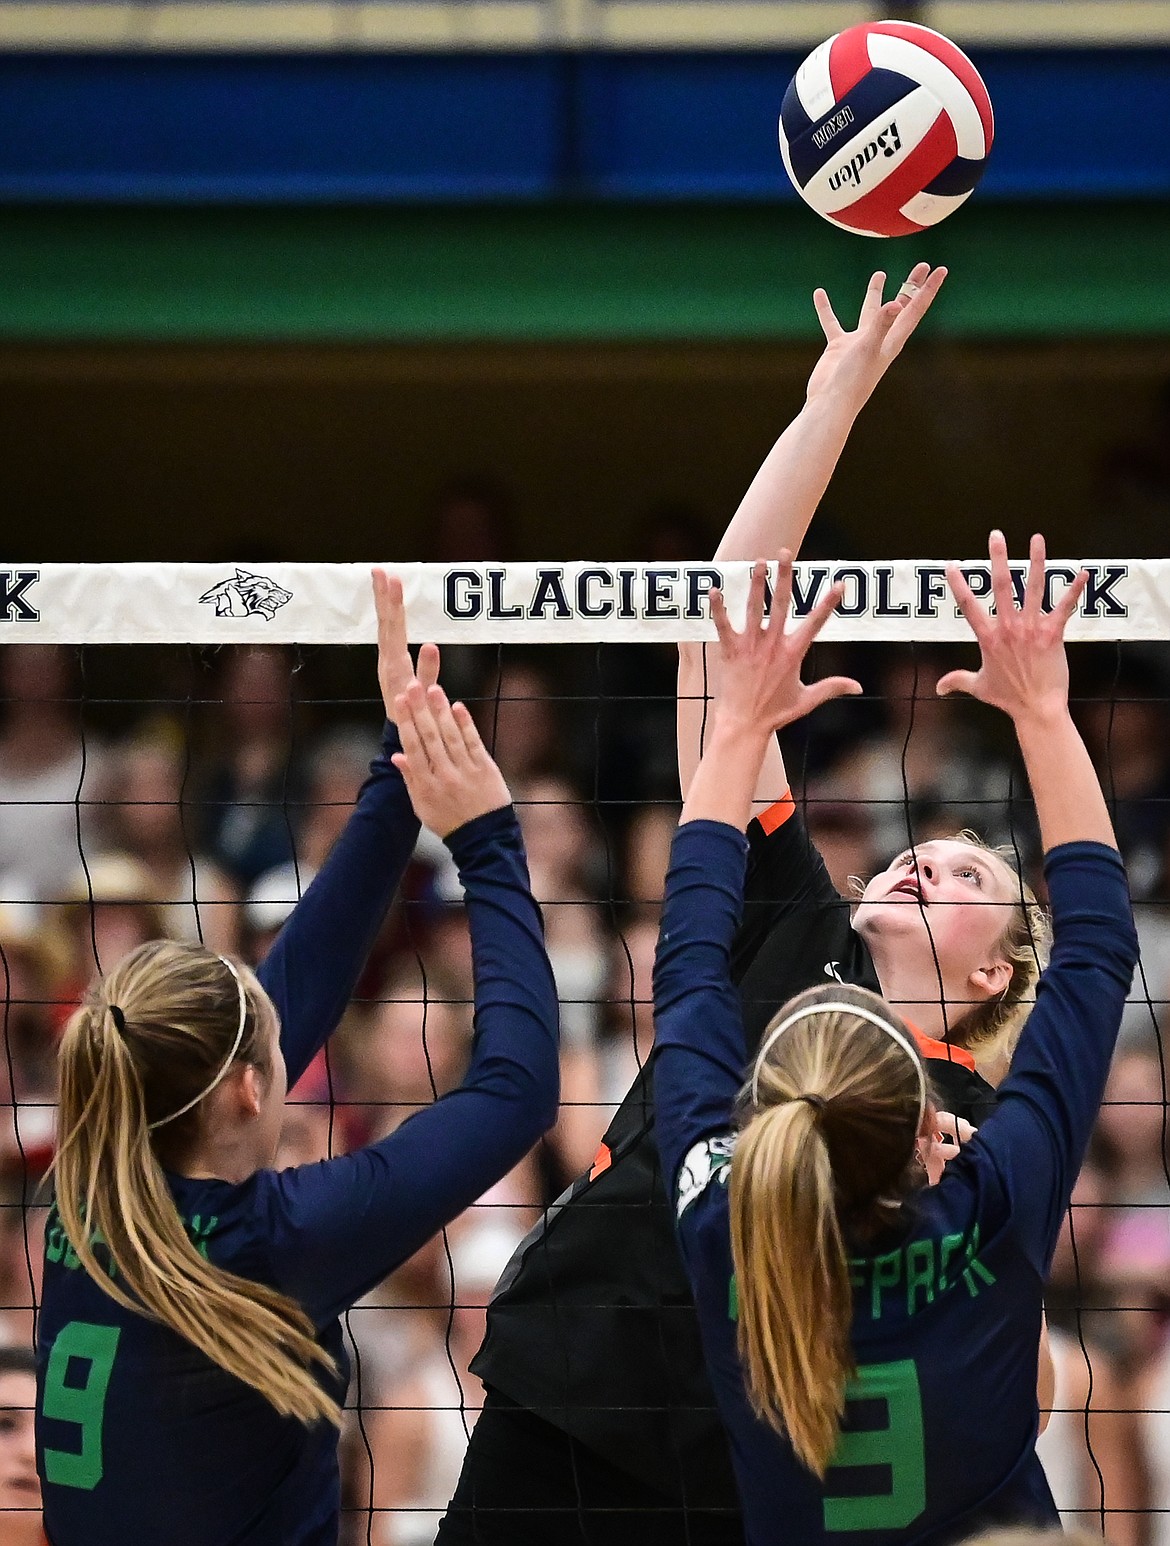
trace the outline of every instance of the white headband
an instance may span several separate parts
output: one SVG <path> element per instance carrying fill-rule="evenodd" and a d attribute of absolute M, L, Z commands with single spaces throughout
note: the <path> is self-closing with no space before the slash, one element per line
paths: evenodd
<path fill-rule="evenodd" d="M 925 1112 L 927 1101 L 927 1084 L 921 1058 L 904 1033 L 881 1016 L 866 1007 L 840 1001 L 826 1002 L 822 1001 L 804 1006 L 788 1016 L 770 1032 L 762 1044 L 754 1066 L 751 1084 L 752 1104 L 758 1104 L 760 1075 L 766 1056 L 778 1039 L 796 1023 L 811 1016 L 835 1012 L 842 1012 L 854 1015 L 870 1023 L 890 1036 L 906 1053 L 914 1065 L 919 1084 L 919 1122 Z"/>
<path fill-rule="evenodd" d="M 238 993 L 239 1015 L 236 1036 L 228 1056 L 209 1084 L 188 1103 L 169 1115 L 148 1125 L 148 1131 L 153 1131 L 176 1120 L 190 1111 L 207 1097 L 219 1084 L 231 1068 L 243 1039 L 247 1016 L 247 999 L 243 981 L 236 967 L 227 957 L 217 957 L 231 974 L 235 981 Z"/>

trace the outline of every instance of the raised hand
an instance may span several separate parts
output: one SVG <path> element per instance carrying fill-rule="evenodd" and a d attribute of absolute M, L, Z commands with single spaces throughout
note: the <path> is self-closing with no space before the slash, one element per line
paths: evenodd
<path fill-rule="evenodd" d="M 1083 570 L 1047 614 L 1043 610 L 1046 550 L 1043 536 L 1033 535 L 1030 545 L 1030 561 L 1022 608 L 1017 608 L 1008 561 L 1007 546 L 1002 532 L 993 531 L 988 539 L 995 612 L 993 616 L 978 602 L 958 565 L 948 565 L 947 578 L 955 600 L 974 633 L 982 655 L 978 671 L 955 670 L 942 677 L 935 688 L 939 696 L 961 691 L 1002 710 L 1018 723 L 1022 719 L 1051 719 L 1067 712 L 1069 677 L 1063 634 L 1087 583 L 1088 575 Z"/>
<path fill-rule="evenodd" d="M 421 680 L 412 682 L 394 704 L 403 750 L 391 759 L 401 771 L 417 817 L 441 838 L 480 815 L 509 804 L 511 797 L 502 774 L 484 747 L 470 713 L 461 702 L 452 706 L 438 685 L 423 686 Z"/>
<path fill-rule="evenodd" d="M 918 1138 L 918 1153 L 931 1185 L 937 1184 L 941 1178 L 946 1165 L 959 1154 L 963 1145 L 973 1137 L 977 1130 L 969 1122 L 950 1113 L 938 1111 L 934 1115 L 933 1130 L 928 1138 Z"/>
<path fill-rule="evenodd" d="M 829 699 L 862 692 L 858 682 L 844 677 L 828 677 L 806 686 L 801 680 L 801 670 L 806 654 L 841 598 L 843 587 L 835 585 L 794 631 L 785 632 L 793 589 L 793 557 L 787 550 L 781 550 L 770 618 L 764 623 L 766 566 L 761 560 L 753 565 L 744 632 L 738 634 L 730 624 L 722 594 L 714 589 L 709 592 L 711 610 L 719 638 L 721 665 L 716 712 L 721 721 L 753 727 L 765 735 L 801 718 Z"/>
<path fill-rule="evenodd" d="M 381 569 L 373 569 L 372 578 L 378 630 L 378 679 L 387 718 L 393 722 L 397 720 L 396 701 L 417 678 L 425 690 L 436 683 L 439 671 L 439 652 L 434 644 L 424 644 L 419 652 L 417 674 L 408 649 L 405 609 L 401 579 Z"/>
<path fill-rule="evenodd" d="M 813 302 L 827 345 L 808 382 L 807 395 L 810 402 L 828 393 L 844 395 L 854 412 L 859 412 L 931 306 L 947 275 L 947 269 L 918 263 L 894 298 L 883 303 L 887 275 L 877 271 L 869 281 L 856 328 L 849 332 L 841 326 L 824 288 L 814 291 Z"/>

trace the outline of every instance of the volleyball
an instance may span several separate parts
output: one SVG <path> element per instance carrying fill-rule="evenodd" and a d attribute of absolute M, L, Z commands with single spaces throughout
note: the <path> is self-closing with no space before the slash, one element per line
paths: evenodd
<path fill-rule="evenodd" d="M 967 200 L 982 176 L 993 142 L 993 112 L 987 88 L 975 67 L 959 47 L 934 30 L 913 23 L 888 21 L 857 25 L 827 39 L 802 62 L 783 99 L 779 128 L 780 151 L 789 176 L 804 202 L 832 224 L 870 237 L 912 235 L 940 222 Z"/>

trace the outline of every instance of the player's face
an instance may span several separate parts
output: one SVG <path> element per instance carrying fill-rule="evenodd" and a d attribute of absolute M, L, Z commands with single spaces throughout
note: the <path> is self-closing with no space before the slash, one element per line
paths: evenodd
<path fill-rule="evenodd" d="M 31 1374 L 9 1373 L 0 1376 L 0 1543 L 9 1538 L 5 1533 L 6 1522 L 24 1527 L 24 1533 L 11 1532 L 13 1540 L 31 1538 L 27 1527 L 31 1511 L 39 1510 L 41 1503 L 40 1485 L 35 1462 L 34 1413 L 36 1394 L 36 1380 Z"/>
<path fill-rule="evenodd" d="M 1019 893 L 1019 881 L 997 856 L 958 840 L 943 839 L 927 842 L 907 850 L 866 886 L 853 925 L 870 946 L 880 945 L 882 952 L 926 954 L 924 964 L 933 969 L 935 956 L 945 981 L 951 985 L 1003 960 L 999 945 L 1012 918 L 1013 904 Z"/>

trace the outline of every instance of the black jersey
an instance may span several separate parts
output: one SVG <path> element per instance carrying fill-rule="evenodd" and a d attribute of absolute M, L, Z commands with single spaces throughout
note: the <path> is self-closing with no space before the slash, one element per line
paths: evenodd
<path fill-rule="evenodd" d="M 577 1180 L 522 1243 L 502 1277 L 488 1310 L 486 1340 L 472 1367 L 485 1382 L 668 1497 L 693 1508 L 736 1508 L 735 1480 L 702 1353 L 692 1294 L 679 1253 L 655 1143 L 651 1061 L 638 1077 L 612 1121 L 591 1171 Z M 751 823 L 743 923 L 734 943 L 732 975 L 741 988 L 749 1058 L 773 1013 L 794 995 L 830 977 L 878 990 L 869 950 L 851 927 L 849 903 L 838 894 L 800 816 L 788 796 Z M 969 1056 L 935 1044 L 939 1062 L 924 1048 L 944 1108 L 978 1124 L 995 1099 L 992 1090 L 974 1073 Z"/>

